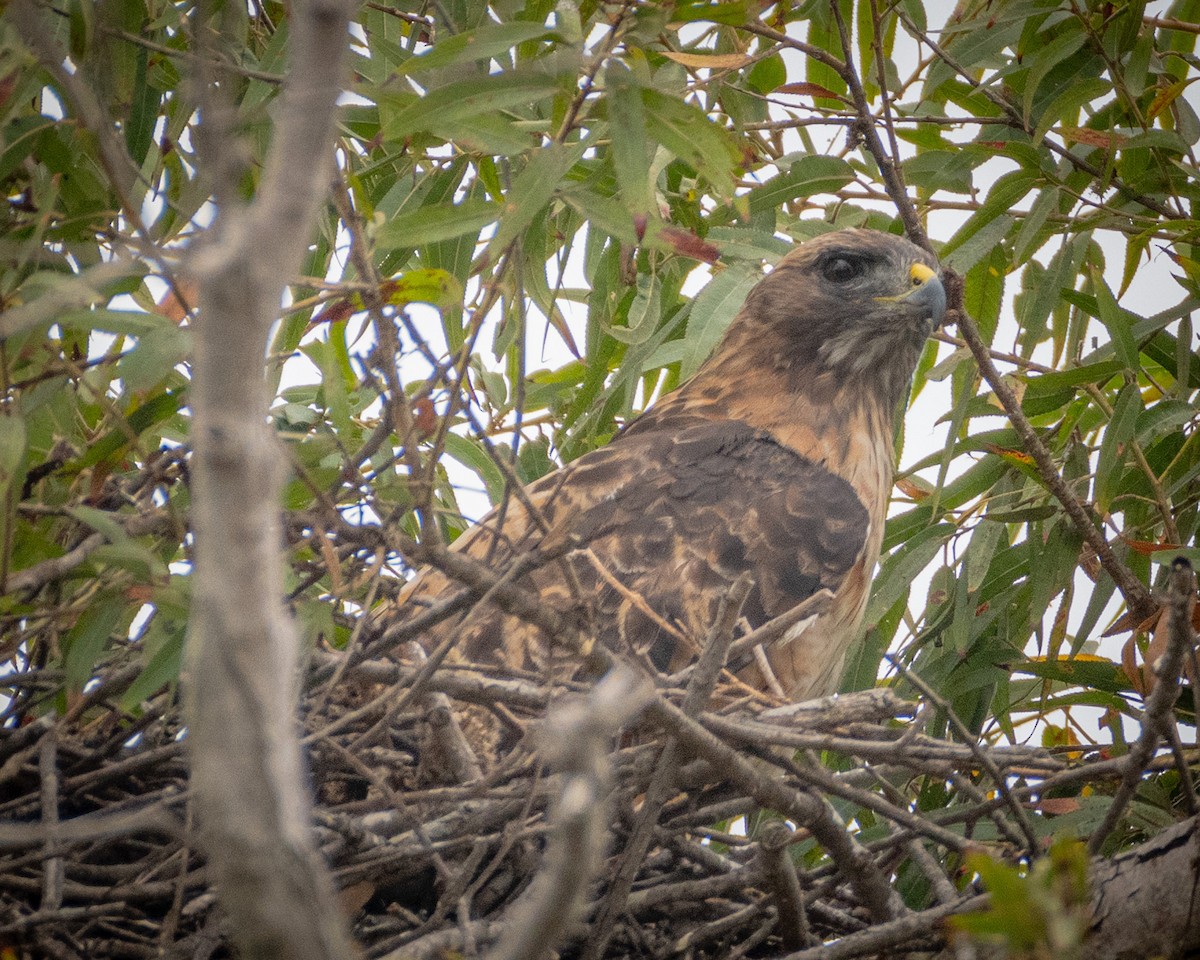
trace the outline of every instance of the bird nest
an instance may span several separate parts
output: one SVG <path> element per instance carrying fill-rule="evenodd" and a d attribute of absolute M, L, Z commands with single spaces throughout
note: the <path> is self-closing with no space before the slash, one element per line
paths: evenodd
<path fill-rule="evenodd" d="M 556 683 L 467 663 L 434 663 L 415 651 L 413 660 L 369 659 L 328 652 L 314 658 L 301 707 L 315 801 L 314 829 L 358 941 L 369 957 L 524 956 L 532 944 L 557 943 L 560 956 L 741 957 L 799 955 L 837 938 L 843 954 L 926 948 L 942 941 L 944 917 L 980 901 L 976 891 L 953 877 L 961 854 L 982 843 L 999 854 L 1028 855 L 1047 831 L 1034 799 L 1052 796 L 1056 785 L 1079 786 L 1081 771 L 1050 751 L 1024 746 L 988 746 L 927 735 L 936 701 L 919 708 L 886 688 L 794 705 L 774 705 L 720 670 L 724 650 L 670 678 L 614 663 L 596 684 Z M 43 718 L 0 732 L 0 944 L 26 957 L 227 956 L 226 927 L 193 837 L 185 742 L 175 701 L 165 692 L 134 719 L 110 705 L 134 674 L 116 667 L 61 719 Z M 504 730 L 508 745 L 496 756 L 482 757 L 471 746 L 472 723 L 481 716 Z M 1082 779 L 1118 775 L 1115 762 L 1093 758 Z M 929 814 L 920 809 L 931 791 L 940 794 Z M 30 671 L 30 688 L 49 678 Z"/>

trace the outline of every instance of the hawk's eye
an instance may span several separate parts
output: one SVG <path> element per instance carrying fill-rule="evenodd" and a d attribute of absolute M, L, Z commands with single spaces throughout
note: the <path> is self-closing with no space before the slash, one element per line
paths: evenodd
<path fill-rule="evenodd" d="M 843 256 L 834 256 L 825 261 L 822 267 L 823 276 L 827 281 L 838 284 L 847 283 L 858 278 L 865 272 L 866 264 L 862 259 Z"/>

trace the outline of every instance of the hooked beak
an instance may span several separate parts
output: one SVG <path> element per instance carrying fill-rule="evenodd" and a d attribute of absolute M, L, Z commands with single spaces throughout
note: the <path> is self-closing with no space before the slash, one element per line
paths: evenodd
<path fill-rule="evenodd" d="M 910 267 L 909 274 L 911 285 L 904 293 L 894 296 L 875 297 L 874 300 L 886 302 L 907 302 L 917 306 L 927 308 L 931 314 L 932 325 L 935 329 L 940 326 L 945 314 L 947 302 L 945 289 L 937 273 L 923 263 L 915 263 Z"/>

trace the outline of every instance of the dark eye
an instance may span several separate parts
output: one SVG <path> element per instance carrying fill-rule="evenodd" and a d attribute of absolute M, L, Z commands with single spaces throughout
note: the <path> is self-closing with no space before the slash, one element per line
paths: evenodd
<path fill-rule="evenodd" d="M 844 284 L 856 279 L 865 272 L 866 264 L 862 259 L 843 256 L 834 256 L 825 261 L 822 267 L 823 276 L 827 281 L 838 284 Z"/>

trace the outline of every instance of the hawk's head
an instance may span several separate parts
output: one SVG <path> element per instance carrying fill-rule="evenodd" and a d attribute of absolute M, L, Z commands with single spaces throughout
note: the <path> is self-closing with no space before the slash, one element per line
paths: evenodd
<path fill-rule="evenodd" d="M 730 336 L 743 344 L 773 344 L 772 363 L 813 373 L 829 373 L 842 382 L 866 378 L 883 388 L 888 397 L 898 399 L 913 372 L 920 350 L 944 314 L 947 299 L 935 257 L 904 238 L 871 230 L 850 229 L 829 233 L 805 242 L 782 259 L 772 272 L 750 293 L 744 309 L 730 329 Z"/>

